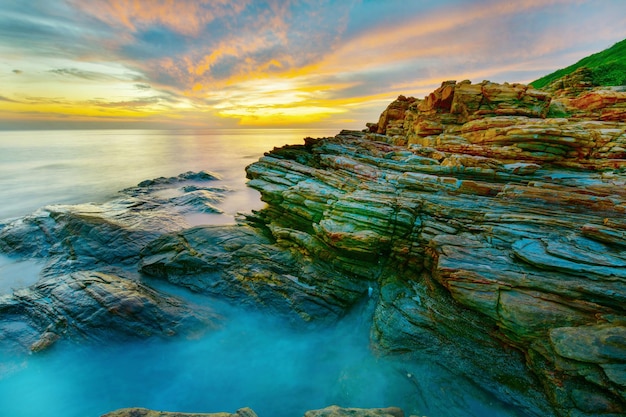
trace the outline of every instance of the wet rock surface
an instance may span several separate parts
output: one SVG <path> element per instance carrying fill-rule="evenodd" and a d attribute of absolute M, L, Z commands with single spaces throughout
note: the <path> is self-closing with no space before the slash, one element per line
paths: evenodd
<path fill-rule="evenodd" d="M 137 261 L 139 252 L 148 243 L 165 232 L 183 229 L 190 226 L 185 215 L 190 213 L 205 212 L 219 213 L 219 209 L 211 205 L 223 199 L 228 190 L 214 182 L 217 176 L 208 172 L 187 172 L 176 177 L 147 180 L 134 187 L 121 191 L 119 197 L 101 204 L 91 203 L 75 205 L 53 205 L 45 207 L 28 216 L 0 225 L 0 251 L 12 255 L 47 259 L 46 274 L 55 275 L 75 270 L 134 265 Z"/>
<path fill-rule="evenodd" d="M 257 415 L 251 408 L 244 408 L 240 409 L 235 413 L 219 412 L 221 413 L 189 413 L 167 412 L 151 410 L 140 408 L 129 408 L 114 411 L 106 414 L 100 417 L 257 417 Z M 395 407 L 366 409 L 356 408 L 344 408 L 336 406 L 332 406 L 323 409 L 307 411 L 303 417 L 405 417 L 401 409 Z"/>
<path fill-rule="evenodd" d="M 189 336 L 220 324 L 220 317 L 208 309 L 190 305 L 177 298 L 165 296 L 142 284 L 118 276 L 90 271 L 79 271 L 70 274 L 41 280 L 30 288 L 14 291 L 13 296 L 0 298 L 0 309 L 3 319 L 0 329 L 5 336 L 12 329 L 11 340 L 25 348 L 37 352 L 47 349 L 62 337 L 78 341 L 102 342 L 113 336 L 117 339 L 130 338 Z"/>
<path fill-rule="evenodd" d="M 221 412 L 215 413 L 186 413 L 172 412 L 158 411 L 141 408 L 126 408 L 124 409 L 116 410 L 101 416 L 102 417 L 257 417 L 256 413 L 249 408 L 243 408 L 238 410 L 234 413 Z"/>
<path fill-rule="evenodd" d="M 523 86 L 446 82 L 426 99 L 412 101 L 405 112 L 402 134 L 397 132 L 398 118 L 380 117 L 388 126 L 369 127 L 368 132 L 345 131 L 335 137 L 306 141 L 306 145 L 275 150 L 248 168 L 249 185 L 259 190 L 270 207 L 258 215 L 267 222 L 269 230 L 280 230 L 283 241 L 291 235 L 308 234 L 312 239 L 295 239 L 289 243 L 311 253 L 323 253 L 327 258 L 347 260 L 339 263 L 365 280 L 375 281 L 381 294 L 371 333 L 383 351 L 438 351 L 442 362 L 473 377 L 502 398 L 515 402 L 515 392 L 523 392 L 527 403 L 517 405 L 531 414 L 584 415 L 622 415 L 626 410 L 626 392 L 624 384 L 625 260 L 624 221 L 626 175 L 620 147 L 626 124 L 601 117 L 604 109 L 621 105 L 616 92 L 581 90 L 579 101 L 570 97 L 568 106 L 577 106 L 576 118 L 547 118 L 552 95 Z M 610 98 L 583 105 L 589 93 Z M 399 103 L 408 103 L 409 99 L 398 100 L 386 114 L 394 114 Z M 358 258 L 366 268 L 350 265 Z M 551 412 L 541 402 L 545 393 Z"/>
<path fill-rule="evenodd" d="M 340 273 L 327 263 L 286 246 L 277 244 L 275 240 L 246 225 L 229 226 L 202 226 L 163 236 L 150 244 L 141 252 L 140 271 L 149 276 L 165 279 L 174 284 L 186 287 L 194 291 L 212 295 L 240 304 L 263 309 L 286 317 L 297 323 L 313 321 L 334 320 L 342 316 L 349 307 L 367 295 L 367 286 L 363 281 L 344 273 Z"/>
<path fill-rule="evenodd" d="M 58 340 L 64 338 L 97 342 L 108 338 L 188 336 L 217 325 L 221 319 L 210 310 L 188 305 L 183 300 L 163 294 L 140 282 L 136 269 L 140 250 L 163 233 L 189 227 L 184 214 L 205 210 L 208 204 L 219 201 L 227 190 L 212 183 L 217 177 L 207 172 L 188 172 L 176 177 L 145 181 L 136 187 L 122 191 L 119 198 L 102 204 L 61 205 L 45 207 L 27 217 L 16 219 L 0 226 L 0 250 L 14 257 L 41 259 L 43 266 L 40 280 L 34 285 L 0 296 L 0 340 L 11 350 L 28 350 L 36 352 L 49 348 Z M 200 188 L 205 194 L 199 199 L 193 194 Z M 188 204 L 181 204 L 183 198 Z"/>

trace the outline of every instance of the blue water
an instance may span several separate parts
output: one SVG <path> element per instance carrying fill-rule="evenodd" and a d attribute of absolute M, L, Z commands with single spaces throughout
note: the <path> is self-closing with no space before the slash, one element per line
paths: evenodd
<path fill-rule="evenodd" d="M 517 416 L 515 412 L 498 402 L 467 380 L 439 367 L 436 358 L 415 359 L 379 357 L 370 350 L 368 325 L 373 305 L 368 300 L 337 325 L 322 329 L 294 329 L 274 317 L 242 310 L 159 282 L 154 284 L 162 290 L 212 308 L 224 318 L 222 326 L 194 339 L 151 340 L 131 342 L 111 341 L 106 344 L 59 342 L 49 351 L 33 355 L 0 352 L 0 417 L 38 416 L 55 417 L 94 417 L 121 407 L 141 407 L 180 412 L 231 412 L 246 406 L 254 409 L 260 417 L 298 417 L 308 410 L 333 405 L 363 407 L 401 406 L 407 415 L 438 417 L 467 416 Z M 232 191 L 220 206 L 224 213 L 204 220 L 218 224 L 232 221 L 236 212 L 262 208 L 258 193 L 245 187 L 244 167 L 275 146 L 302 142 L 302 137 L 333 135 L 333 131 L 290 130 L 166 131 L 110 131 L 0 132 L 0 219 L 23 216 L 43 205 L 55 203 L 73 204 L 89 201 L 102 202 L 114 196 L 118 190 L 132 186 L 145 179 L 200 170 L 217 172 Z M 36 282 L 41 263 L 0 255 L 0 295 Z"/>

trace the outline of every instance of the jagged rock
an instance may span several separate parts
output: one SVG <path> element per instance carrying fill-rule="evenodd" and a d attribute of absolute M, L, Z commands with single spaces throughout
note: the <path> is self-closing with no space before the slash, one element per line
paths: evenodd
<path fill-rule="evenodd" d="M 307 411 L 304 415 L 304 417 L 404 417 L 404 413 L 401 409 L 396 407 L 380 408 L 367 409 L 355 408 L 343 408 L 336 406 L 331 406 L 323 409 Z"/>
<path fill-rule="evenodd" d="M 127 408 L 110 412 L 100 417 L 257 417 L 256 413 L 251 408 L 243 408 L 232 414 L 224 412 L 218 413 L 186 413 L 155 411 L 142 408 Z M 396 407 L 367 409 L 355 408 L 343 408 L 336 406 L 331 406 L 323 409 L 307 411 L 303 417 L 404 417 L 403 411 Z"/>
<path fill-rule="evenodd" d="M 212 205 L 222 200 L 228 190 L 221 186 L 209 187 L 205 184 L 216 179 L 215 175 L 202 171 L 198 173 L 188 172 L 175 177 L 143 181 L 140 185 L 123 191 L 121 197 L 101 204 L 57 205 L 45 207 L 30 215 L 0 226 L 0 250 L 9 254 L 48 259 L 45 275 L 52 276 L 66 273 L 70 271 L 109 267 L 113 265 L 132 265 L 137 262 L 139 253 L 142 248 L 161 234 L 190 227 L 184 216 L 191 212 L 220 212 Z"/>
<path fill-rule="evenodd" d="M 400 120 L 400 124 L 392 124 L 392 128 L 395 132 L 399 132 L 397 128 L 402 126 L 402 122 L 405 117 L 405 113 L 407 109 L 416 99 L 412 97 L 407 98 L 407 97 L 401 95 L 387 107 L 387 108 L 380 116 L 375 133 L 382 134 L 393 134 L 392 132 L 388 132 L 389 128 L 389 124 Z M 370 130 L 374 132 L 373 126 Z"/>
<path fill-rule="evenodd" d="M 247 225 L 233 226 L 207 226 L 188 229 L 178 233 L 165 235 L 151 243 L 142 251 L 140 269 L 145 274 L 187 287 L 195 291 L 218 296 L 235 302 L 265 309 L 300 322 L 328 319 L 333 320 L 344 314 L 347 309 L 367 293 L 367 285 L 345 273 L 340 274 L 328 263 L 305 256 L 296 249 L 280 245 Z M 296 231 L 274 228 L 273 232 L 278 242 L 287 241 L 292 247 L 294 242 L 304 238 L 313 254 L 315 245 L 323 245 L 301 232 L 299 237 Z"/>
<path fill-rule="evenodd" d="M 385 133 L 389 136 L 402 135 L 404 139 L 395 139 L 391 142 L 400 146 L 406 143 L 419 143 L 419 139 L 444 134 L 455 134 L 459 126 L 471 120 L 482 119 L 487 116 L 519 116 L 539 118 L 545 117 L 549 110 L 551 97 L 548 93 L 520 84 L 499 84 L 485 81 L 480 84 L 472 84 L 468 81 L 444 81 L 441 86 L 423 100 L 419 101 L 414 100 L 408 105 L 401 107 L 406 101 L 397 100 L 388 107 L 381 116 L 378 126 L 378 133 Z M 388 128 L 390 122 L 389 113 L 394 113 L 391 133 Z M 399 121 L 403 121 L 401 130 Z M 400 112 L 400 108 L 404 109 L 404 113 Z"/>
<path fill-rule="evenodd" d="M 257 417 L 256 413 L 251 408 L 244 408 L 240 409 L 235 413 L 220 412 L 216 413 L 186 413 L 172 412 L 158 411 L 141 408 L 124 408 L 126 409 L 121 409 L 110 412 L 103 415 L 100 417 Z"/>
<path fill-rule="evenodd" d="M 216 325 L 219 321 L 219 317 L 206 308 L 186 305 L 183 301 L 172 297 L 167 297 L 144 285 L 118 276 L 90 271 L 81 271 L 62 276 L 45 279 L 30 287 L 14 291 L 13 295 L 0 298 L 0 310 L 3 320 L 0 326 L 0 338 L 37 352 L 49 348 L 61 337 L 99 341 L 105 340 L 112 335 L 143 338 L 155 336 L 168 337 L 175 335 L 190 335 Z"/>
<path fill-rule="evenodd" d="M 167 336 L 177 334 L 187 334 L 205 327 L 215 320 L 211 313 L 202 309 L 193 310 L 180 300 L 168 297 L 133 280 L 137 274 L 119 273 L 136 265 L 141 249 L 163 233 L 182 229 L 189 226 L 185 218 L 185 213 L 211 210 L 210 204 L 219 201 L 227 190 L 221 186 L 211 187 L 206 183 L 215 179 L 214 175 L 203 171 L 198 173 L 188 172 L 177 177 L 148 180 L 135 187 L 123 191 L 121 197 L 102 204 L 59 205 L 42 208 L 31 215 L 0 225 L 0 250 L 13 255 L 44 259 L 45 263 L 40 281 L 28 288 L 17 290 L 12 294 L 0 297 L 0 339 L 17 349 L 46 350 L 62 337 L 95 340 L 103 340 L 114 334 L 119 337 Z"/>
<path fill-rule="evenodd" d="M 404 123 L 405 144 L 389 136 L 345 131 L 335 137 L 307 141 L 297 159 L 271 152 L 248 168 L 249 185 L 259 190 L 269 207 L 259 214 L 271 233 L 281 232 L 279 245 L 295 247 L 314 258 L 342 259 L 337 271 L 348 271 L 380 288 L 380 299 L 374 318 L 373 335 L 381 351 L 437 351 L 452 368 L 473 376 L 484 386 L 533 415 L 617 415 L 626 412 L 624 383 L 626 367 L 623 327 L 626 322 L 626 228 L 621 219 L 626 208 L 625 122 L 602 120 L 600 109 L 620 104 L 620 93 L 585 90 L 588 96 L 567 98 L 579 106 L 576 118 L 545 118 L 552 95 L 521 85 L 445 82 L 436 92 L 406 108 Z M 524 357 L 507 356 L 499 344 L 510 346 Z M 527 387 L 543 387 L 546 396 Z"/>

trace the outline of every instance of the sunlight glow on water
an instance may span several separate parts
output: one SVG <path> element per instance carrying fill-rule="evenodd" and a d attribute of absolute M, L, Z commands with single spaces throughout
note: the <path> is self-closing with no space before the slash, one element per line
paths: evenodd
<path fill-rule="evenodd" d="M 136 185 L 146 179 L 175 176 L 183 172 L 205 170 L 219 173 L 223 179 L 220 184 L 233 188 L 233 192 L 221 208 L 229 213 L 261 207 L 258 192 L 245 187 L 245 168 L 274 147 L 289 144 L 302 144 L 305 136 L 323 137 L 337 134 L 335 130 L 271 129 L 224 129 L 200 131 L 122 130 L 54 131 L 0 131 L 0 220 L 10 217 L 25 215 L 47 204 L 72 204 L 88 202 L 101 202 L 115 195 L 119 190 Z"/>
<path fill-rule="evenodd" d="M 225 317 L 223 326 L 197 339 L 185 340 L 112 341 L 106 345 L 61 341 L 45 352 L 29 355 L 0 352 L 0 417 L 94 417 L 121 407 L 141 407 L 180 412 L 232 412 L 246 406 L 253 408 L 260 417 L 300 417 L 307 410 L 336 405 L 351 407 L 401 406 L 407 415 L 438 417 L 515 417 L 515 412 L 504 407 L 465 379 L 454 375 L 438 365 L 437 358 L 406 359 L 377 357 L 370 349 L 368 336 L 374 299 L 368 300 L 337 325 L 322 329 L 292 329 L 274 318 L 241 310 L 160 282 L 147 282 L 152 286 L 202 305 L 210 305 Z M 175 176 L 183 172 L 205 170 L 219 173 L 224 179 L 218 182 L 233 189 L 219 206 L 227 215 L 199 215 L 195 221 L 219 224 L 231 222 L 235 213 L 263 207 L 258 193 L 245 187 L 244 167 L 258 159 L 265 151 L 287 143 L 302 143 L 303 136 L 328 136 L 336 132 L 293 130 L 202 131 L 140 131 L 0 132 L 0 219 L 25 215 L 43 205 L 57 203 L 104 202 L 118 191 L 150 178 Z M 20 261 L 0 254 L 0 295 L 34 283 L 42 265 L 32 260 Z"/>

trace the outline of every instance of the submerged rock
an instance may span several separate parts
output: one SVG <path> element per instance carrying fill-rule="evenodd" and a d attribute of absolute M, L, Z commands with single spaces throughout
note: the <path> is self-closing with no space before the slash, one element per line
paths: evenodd
<path fill-rule="evenodd" d="M 124 408 L 126 409 L 121 409 L 110 412 L 103 415 L 100 417 L 257 417 L 256 413 L 249 408 L 244 408 L 240 409 L 235 413 L 220 412 L 216 413 L 190 413 L 168 412 L 151 410 L 143 408 Z"/>
<path fill-rule="evenodd" d="M 142 408 L 127 408 L 110 412 L 100 417 L 257 417 L 256 413 L 251 408 L 243 408 L 232 414 L 224 412 L 216 413 L 186 413 L 155 411 Z M 336 406 L 331 406 L 323 409 L 307 411 L 303 417 L 404 417 L 402 410 L 396 407 L 367 409 L 353 408 L 343 408 Z"/>

